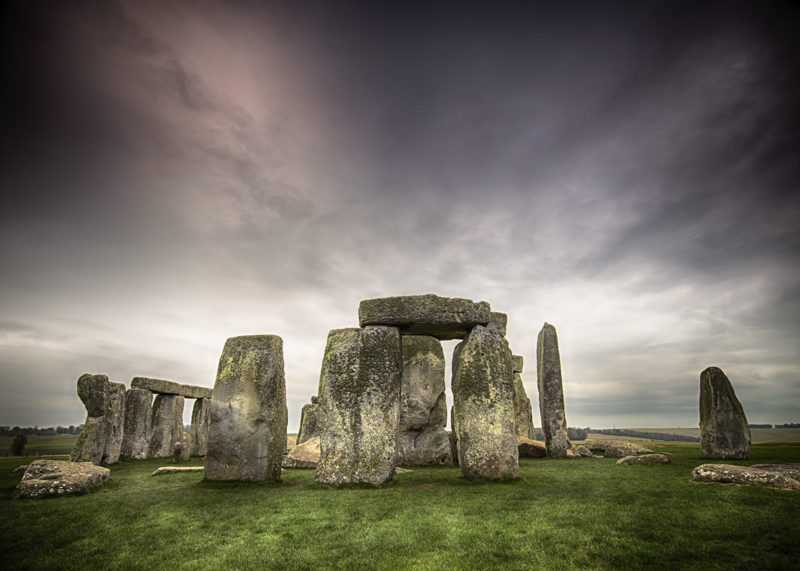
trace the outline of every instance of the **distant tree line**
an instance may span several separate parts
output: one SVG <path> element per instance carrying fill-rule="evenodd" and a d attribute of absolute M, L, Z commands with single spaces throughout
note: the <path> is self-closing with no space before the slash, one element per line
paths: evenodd
<path fill-rule="evenodd" d="M 585 430 L 598 434 L 604 434 L 618 436 L 632 437 L 653 440 L 673 441 L 696 442 L 700 442 L 700 438 L 692 436 L 653 432 L 640 431 L 625 429 L 594 429 L 588 428 Z"/>
<path fill-rule="evenodd" d="M 37 436 L 50 436 L 63 434 L 74 435 L 79 435 L 85 425 L 81 424 L 76 426 L 71 424 L 69 427 L 60 426 L 54 427 L 18 427 L 0 426 L 0 436 L 36 435 Z"/>
<path fill-rule="evenodd" d="M 749 428 L 769 428 L 769 429 L 773 428 L 773 424 L 748 424 Z"/>
<path fill-rule="evenodd" d="M 775 428 L 800 428 L 800 423 L 789 423 L 785 424 L 781 424 L 775 425 Z"/>

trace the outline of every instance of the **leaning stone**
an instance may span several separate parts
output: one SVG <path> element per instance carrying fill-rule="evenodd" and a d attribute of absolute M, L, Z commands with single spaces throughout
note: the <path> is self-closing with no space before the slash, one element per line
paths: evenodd
<path fill-rule="evenodd" d="M 148 450 L 151 433 L 151 413 L 153 394 L 149 390 L 132 388 L 126 391 L 125 401 L 123 437 L 120 456 L 124 460 L 140 460 L 148 457 Z"/>
<path fill-rule="evenodd" d="M 296 444 L 299 445 L 315 437 L 319 436 L 318 417 L 319 400 L 317 396 L 312 396 L 310 404 L 304 405 L 301 411 L 301 416 L 300 427 L 297 438 Z"/>
<path fill-rule="evenodd" d="M 151 422 L 152 431 L 148 448 L 148 458 L 167 458 L 171 456 L 176 444 L 180 442 L 183 431 L 183 419 L 184 397 L 173 395 L 158 394 L 155 399 L 152 409 Z"/>
<path fill-rule="evenodd" d="M 13 470 L 12 469 L 11 475 L 23 475 L 27 469 L 28 465 L 23 465 L 19 466 Z"/>
<path fill-rule="evenodd" d="M 141 377 L 135 377 L 131 383 L 131 388 L 138 388 L 148 390 L 156 394 L 183 396 L 184 398 L 201 399 L 208 399 L 212 398 L 212 390 L 205 387 L 194 386 L 190 385 L 183 385 L 171 381 Z"/>
<path fill-rule="evenodd" d="M 93 465 L 91 462 L 69 462 L 46 460 L 38 460 L 31 463 L 26 470 L 22 479 L 14 491 L 14 497 L 33 497 L 43 494 L 64 494 L 78 491 L 101 484 L 108 480 L 110 473 L 109 469 Z"/>
<path fill-rule="evenodd" d="M 544 443 L 539 441 L 523 437 L 517 437 L 517 444 L 519 456 L 521 458 L 543 458 L 547 456 L 546 448 Z"/>
<path fill-rule="evenodd" d="M 704 458 L 733 459 L 748 459 L 751 445 L 751 434 L 745 414 L 729 380 L 721 369 L 714 367 L 709 367 L 701 373 L 700 402 L 701 452 Z"/>
<path fill-rule="evenodd" d="M 107 390 L 106 413 L 105 415 L 107 424 L 107 438 L 101 464 L 110 464 L 116 462 L 120 459 L 124 430 L 125 408 L 125 398 L 126 392 L 124 384 L 109 382 Z"/>
<path fill-rule="evenodd" d="M 274 335 L 255 335 L 228 338 L 221 354 L 213 395 L 210 404 L 210 422 L 204 475 L 207 480 L 234 480 L 249 481 L 280 480 L 283 452 L 287 444 L 287 413 L 283 347 L 282 338 Z"/>
<path fill-rule="evenodd" d="M 508 315 L 504 313 L 494 312 L 490 312 L 490 321 L 487 326 L 488 329 L 493 332 L 498 334 L 503 337 L 506 337 Z"/>
<path fill-rule="evenodd" d="M 210 399 L 203 398 L 201 399 L 196 399 L 193 406 L 190 429 L 190 439 L 189 452 L 190 456 L 202 456 L 206 455 L 208 437 L 209 421 Z"/>
<path fill-rule="evenodd" d="M 599 456 L 594 455 L 587 447 L 583 446 L 575 446 L 568 449 L 566 456 L 569 457 L 585 457 L 598 458 Z"/>
<path fill-rule="evenodd" d="M 486 302 L 475 303 L 471 300 L 459 298 L 445 298 L 430 294 L 425 295 L 390 297 L 360 301 L 359 309 L 359 323 L 362 328 L 368 325 L 386 325 L 399 327 L 403 334 L 431 335 L 441 340 L 456 339 L 463 339 L 467 332 L 475 325 L 488 325 L 491 320 L 491 306 Z"/>
<path fill-rule="evenodd" d="M 514 478 L 518 476 L 519 470 L 517 440 L 515 426 L 513 378 L 511 352 L 506 339 L 480 325 L 476 325 L 454 351 L 452 388 L 454 397 L 454 431 L 457 435 L 459 464 L 463 475 L 470 480 L 481 479 Z"/>
<path fill-rule="evenodd" d="M 780 473 L 792 479 L 800 481 L 800 464 L 758 464 L 750 467 L 750 468 L 764 470 L 771 472 Z"/>
<path fill-rule="evenodd" d="M 282 465 L 283 468 L 317 468 L 320 456 L 320 437 L 316 436 L 294 447 L 284 459 Z"/>
<path fill-rule="evenodd" d="M 205 470 L 203 466 L 196 466 L 194 467 L 163 467 L 159 468 L 152 473 L 151 472 L 151 476 L 155 476 L 160 475 L 171 473 L 192 472 L 196 472 Z"/>
<path fill-rule="evenodd" d="M 722 464 L 704 464 L 694 469 L 692 473 L 692 481 L 702 483 L 737 484 L 751 486 L 767 487 L 779 489 L 792 490 L 800 489 L 800 482 L 778 471 L 765 470 L 752 467 L 745 467 Z"/>
<path fill-rule="evenodd" d="M 669 463 L 669 460 L 666 455 L 654 453 L 655 454 L 649 454 L 634 456 L 627 456 L 620 459 L 615 464 L 622 465 L 647 464 L 652 465 L 657 465 Z"/>
<path fill-rule="evenodd" d="M 542 427 L 549 456 L 560 457 L 566 456 L 566 452 L 569 447 L 567 443 L 567 425 L 565 413 L 560 359 L 556 329 L 552 325 L 545 323 L 538 337 L 537 355 L 538 367 L 538 388 L 539 392 Z"/>
<path fill-rule="evenodd" d="M 398 463 L 404 465 L 420 465 L 451 464 L 449 437 L 446 430 L 447 418 L 444 352 L 440 341 L 433 336 L 405 335 L 401 337 L 402 343 L 402 379 L 400 400 L 399 440 Z"/>
<path fill-rule="evenodd" d="M 70 462 L 90 462 L 97 465 L 102 461 L 108 435 L 108 425 L 106 417 L 107 394 L 109 382 L 107 375 L 96 375 L 84 374 L 77 381 L 77 392 L 87 411 L 87 417 L 82 430 L 71 452 L 70 457 Z"/>
<path fill-rule="evenodd" d="M 362 482 L 378 485 L 393 479 L 396 464 L 401 390 L 401 346 L 399 330 L 395 327 L 368 326 L 361 329 L 346 329 L 334 330 L 329 333 L 320 378 L 320 398 L 319 421 L 322 427 L 321 440 L 321 454 L 316 476 L 318 482 L 334 485 Z"/>
<path fill-rule="evenodd" d="M 520 373 L 513 373 L 514 400 L 515 420 L 516 436 L 534 440 L 536 435 L 532 414 L 532 406 L 530 400 L 527 396 L 525 388 Z"/>

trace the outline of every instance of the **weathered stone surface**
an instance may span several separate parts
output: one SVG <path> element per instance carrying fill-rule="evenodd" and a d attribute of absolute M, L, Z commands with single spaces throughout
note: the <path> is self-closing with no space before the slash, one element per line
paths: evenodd
<path fill-rule="evenodd" d="M 532 406 L 530 400 L 527 396 L 525 388 L 520 373 L 514 373 L 513 377 L 515 422 L 516 436 L 534 440 L 536 436 L 532 413 Z"/>
<path fill-rule="evenodd" d="M 210 480 L 235 480 L 250 481 L 279 480 L 284 449 L 286 449 L 288 413 L 287 409 L 282 338 L 274 335 L 256 335 L 229 338 L 226 342 L 220 360 L 213 395 L 210 404 L 210 420 L 204 477 Z"/>
<path fill-rule="evenodd" d="M 152 430 L 148 448 L 148 458 L 167 458 L 171 456 L 176 445 L 180 440 L 183 433 L 183 419 L 184 397 L 174 395 L 158 394 L 154 400 L 151 417 L 151 426 Z"/>
<path fill-rule="evenodd" d="M 401 377 L 401 346 L 399 330 L 395 327 L 368 326 L 361 329 L 346 329 L 334 330 L 329 333 L 321 371 L 319 393 L 320 397 L 319 420 L 321 427 L 321 454 L 316 476 L 318 482 L 334 485 L 360 482 L 378 485 L 393 479 L 396 462 L 400 407 Z"/>
<path fill-rule="evenodd" d="M 320 437 L 316 436 L 294 447 L 284 459 L 282 465 L 283 468 L 317 468 L 319 462 L 320 452 Z"/>
<path fill-rule="evenodd" d="M 542 426 L 546 444 L 548 456 L 561 457 L 565 456 L 568 448 L 567 439 L 567 425 L 565 413 L 560 359 L 556 329 L 552 325 L 545 323 L 538 337 L 537 355 L 538 373 L 538 385 Z"/>
<path fill-rule="evenodd" d="M 452 388 L 454 396 L 454 431 L 457 436 L 459 463 L 463 476 L 470 479 L 517 478 L 519 470 L 517 440 L 515 426 L 513 378 L 511 352 L 505 338 L 478 324 L 454 350 Z"/>
<path fill-rule="evenodd" d="M 150 476 L 154 476 L 172 473 L 191 472 L 198 472 L 204 470 L 204 466 L 196 466 L 192 467 L 162 467 L 155 470 Z"/>
<path fill-rule="evenodd" d="M 490 321 L 487 326 L 489 330 L 502 336 L 505 337 L 507 329 L 507 322 L 508 318 L 507 314 L 498 312 L 490 312 Z"/>
<path fill-rule="evenodd" d="M 800 482 L 778 471 L 766 470 L 753 467 L 745 467 L 723 464 L 704 464 L 694 469 L 692 473 L 692 481 L 702 483 L 737 484 L 741 485 L 765 487 L 788 490 L 795 490 L 800 489 Z"/>
<path fill-rule="evenodd" d="M 110 473 L 109 469 L 93 465 L 91 462 L 69 462 L 45 460 L 38 460 L 31 463 L 26 470 L 22 479 L 13 493 L 14 497 L 32 497 L 44 494 L 64 494 L 78 491 L 101 484 L 108 480 Z"/>
<path fill-rule="evenodd" d="M 597 458 L 601 457 L 593 454 L 587 447 L 583 446 L 575 446 L 568 449 L 566 456 L 569 457 L 588 457 Z"/>
<path fill-rule="evenodd" d="M 317 396 L 312 396 L 312 402 L 303 406 L 301 413 L 300 427 L 296 442 L 297 446 L 321 434 L 318 427 L 318 416 L 319 402 Z"/>
<path fill-rule="evenodd" d="M 124 430 L 125 397 L 126 391 L 125 384 L 109 382 L 107 387 L 106 408 L 107 437 L 101 464 L 110 464 L 116 462 L 120 459 Z"/>
<path fill-rule="evenodd" d="M 751 434 L 745 414 L 730 382 L 722 370 L 716 367 L 709 367 L 701 373 L 700 397 L 701 452 L 703 457 L 723 459 L 748 459 L 751 445 Z"/>
<path fill-rule="evenodd" d="M 151 413 L 153 394 L 149 390 L 132 388 L 126 391 L 125 400 L 123 438 L 121 447 L 120 458 L 124 460 L 136 460 L 148 458 L 148 450 L 151 433 Z"/>
<path fill-rule="evenodd" d="M 444 352 L 440 341 L 433 336 L 413 335 L 405 335 L 401 337 L 402 343 L 402 374 L 400 406 L 398 464 L 411 465 L 451 464 L 450 441 L 446 430 L 447 418 Z"/>
<path fill-rule="evenodd" d="M 182 396 L 185 398 L 201 399 L 208 399 L 212 398 L 212 389 L 196 386 L 179 384 L 171 381 L 141 377 L 135 377 L 131 383 L 131 387 L 149 390 L 153 393 L 158 394 Z"/>
<path fill-rule="evenodd" d="M 27 465 L 23 465 L 19 466 L 13 470 L 12 469 L 11 475 L 20 475 L 20 476 L 24 474 L 26 470 L 29 465 L 25 464 Z"/>
<path fill-rule="evenodd" d="M 488 325 L 491 319 L 491 308 L 487 302 L 474 303 L 472 300 L 459 298 L 444 298 L 431 294 L 425 295 L 389 297 L 361 301 L 359 308 L 359 323 L 362 328 L 368 325 L 386 325 L 399 327 L 403 334 L 431 335 L 441 340 L 454 339 L 463 339 L 467 332 L 475 325 Z"/>
<path fill-rule="evenodd" d="M 70 455 L 70 462 L 90 462 L 98 465 L 102 460 L 108 434 L 108 424 L 105 416 L 107 399 L 108 379 L 106 375 L 98 375 L 84 374 L 77 380 L 77 392 L 87 411 L 87 416 L 84 427 L 73 448 Z"/>
<path fill-rule="evenodd" d="M 175 463 L 189 460 L 190 456 L 190 433 L 182 432 L 180 439 L 173 449 L 171 457 L 171 461 Z"/>
<path fill-rule="evenodd" d="M 622 458 L 628 456 L 646 454 L 651 454 L 652 450 L 646 448 L 640 445 L 629 442 L 614 440 L 586 439 L 582 445 L 593 452 L 602 452 L 605 456 Z"/>
<path fill-rule="evenodd" d="M 524 356 L 514 355 L 512 357 L 513 373 L 523 373 Z"/>
<path fill-rule="evenodd" d="M 190 456 L 202 456 L 206 455 L 208 437 L 210 410 L 210 399 L 201 398 L 203 399 L 196 399 L 193 407 L 191 420 L 189 452 Z"/>
<path fill-rule="evenodd" d="M 542 442 L 527 438 L 517 436 L 517 443 L 518 453 L 520 458 L 542 458 L 547 456 L 546 445 Z"/>
<path fill-rule="evenodd" d="M 635 456 L 627 456 L 620 459 L 615 463 L 619 465 L 629 465 L 640 464 L 657 465 L 669 463 L 667 455 L 654 453 L 652 454 L 647 454 Z"/>
<path fill-rule="evenodd" d="M 759 464 L 749 467 L 755 469 L 765 470 L 770 472 L 774 472 L 782 474 L 792 479 L 800 481 L 800 464 Z"/>
<path fill-rule="evenodd" d="M 454 430 L 448 432 L 450 445 L 451 459 L 453 465 L 458 467 L 458 441 L 457 436 Z M 451 406 L 450 413 L 450 424 L 451 428 L 455 426 L 454 413 L 454 408 L 455 407 Z"/>

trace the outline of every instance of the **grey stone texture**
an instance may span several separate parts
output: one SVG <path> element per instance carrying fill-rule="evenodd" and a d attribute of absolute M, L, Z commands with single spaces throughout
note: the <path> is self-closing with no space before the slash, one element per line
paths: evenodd
<path fill-rule="evenodd" d="M 221 354 L 213 395 L 210 404 L 210 422 L 204 476 L 207 480 L 230 480 L 249 481 L 280 480 L 283 452 L 286 447 L 288 414 L 286 400 L 283 342 L 280 337 L 273 335 L 255 335 L 228 338 Z"/>
<path fill-rule="evenodd" d="M 587 447 L 583 446 L 575 446 L 568 449 L 567 452 L 567 457 L 588 457 L 597 458 L 601 457 L 593 454 Z"/>
<path fill-rule="evenodd" d="M 384 326 L 367 326 L 361 329 L 340 329 L 329 332 L 321 370 L 319 390 L 320 401 L 319 420 L 322 428 L 320 461 L 316 473 L 317 482 L 335 485 L 360 482 L 378 485 L 390 481 L 395 473 L 399 427 L 402 359 L 399 328 Z"/>
<path fill-rule="evenodd" d="M 704 483 L 733 484 L 751 486 L 766 487 L 787 490 L 800 490 L 800 482 L 780 470 L 767 470 L 754 466 L 748 467 L 723 464 L 704 464 L 694 469 L 692 473 L 692 482 Z"/>
<path fill-rule="evenodd" d="M 124 431 L 125 409 L 125 397 L 126 391 L 125 384 L 109 382 L 107 387 L 106 408 L 107 437 L 101 464 L 110 464 L 116 462 L 120 459 Z"/>
<path fill-rule="evenodd" d="M 619 465 L 634 465 L 638 464 L 657 465 L 669 463 L 669 459 L 666 455 L 654 453 L 655 454 L 647 454 L 635 456 L 627 456 L 620 459 L 615 463 Z"/>
<path fill-rule="evenodd" d="M 440 341 L 434 337 L 421 335 L 403 335 L 401 339 L 402 347 L 402 374 L 400 407 L 398 464 L 407 465 L 420 465 L 451 464 L 450 440 L 446 430 L 447 418 L 445 370 L 444 352 Z"/>
<path fill-rule="evenodd" d="M 527 396 L 523 381 L 520 373 L 516 372 L 513 375 L 515 422 L 516 436 L 535 440 L 536 434 L 533 419 L 532 405 L 530 400 Z"/>
<path fill-rule="evenodd" d="M 489 330 L 498 334 L 505 337 L 507 330 L 507 324 L 508 318 L 507 314 L 498 312 L 490 312 L 490 320 L 487 326 Z"/>
<path fill-rule="evenodd" d="M 319 462 L 320 452 L 320 437 L 316 436 L 294 447 L 284 459 L 282 465 L 283 468 L 317 468 Z"/>
<path fill-rule="evenodd" d="M 513 372 L 521 374 L 523 372 L 524 356 L 514 355 L 512 356 Z"/>
<path fill-rule="evenodd" d="M 296 442 L 299 445 L 315 437 L 319 436 L 320 432 L 318 425 L 318 417 L 319 401 L 317 396 L 313 396 L 311 403 L 303 406 L 301 413 L 301 417 L 300 426 Z"/>
<path fill-rule="evenodd" d="M 385 325 L 399 327 L 403 334 L 431 335 L 441 340 L 462 339 L 474 325 L 488 325 L 491 320 L 491 307 L 486 301 L 475 303 L 470 299 L 440 297 L 433 294 L 422 295 L 380 298 L 361 301 L 359 308 L 359 323 L 362 328 L 368 325 Z"/>
<path fill-rule="evenodd" d="M 454 429 L 457 439 L 459 465 L 464 476 L 471 480 L 480 479 L 517 478 L 519 469 L 517 441 L 515 426 L 512 356 L 507 341 L 501 336 L 480 325 L 475 325 L 454 351 L 452 387 L 454 398 Z"/>
<path fill-rule="evenodd" d="M 567 425 L 565 413 L 560 359 L 556 329 L 546 322 L 539 334 L 537 350 L 538 378 L 538 384 L 541 420 L 548 456 L 559 457 L 564 457 L 568 448 L 567 437 Z"/>
<path fill-rule="evenodd" d="M 171 461 L 175 463 L 189 460 L 190 456 L 190 434 L 186 432 L 182 432 L 179 443 L 176 443 L 171 456 Z"/>
<path fill-rule="evenodd" d="M 78 491 L 101 484 L 108 480 L 110 473 L 110 469 L 97 466 L 89 462 L 70 462 L 46 460 L 36 460 L 28 466 L 22 479 L 13 492 L 13 497 L 33 497 L 43 494 L 64 494 Z"/>
<path fill-rule="evenodd" d="M 780 473 L 790 478 L 800 481 L 800 464 L 794 463 L 796 464 L 759 464 L 751 466 L 751 468 L 765 470 L 771 472 L 775 472 Z"/>
<path fill-rule="evenodd" d="M 197 386 L 187 385 L 183 385 L 171 381 L 141 377 L 135 377 L 130 384 L 132 388 L 146 389 L 156 394 L 173 395 L 181 396 L 195 399 L 204 398 L 208 399 L 212 398 L 212 389 Z"/>
<path fill-rule="evenodd" d="M 176 444 L 180 442 L 183 431 L 183 419 L 184 397 L 175 395 L 158 394 L 154 401 L 151 416 L 151 434 L 148 447 L 148 458 L 167 458 L 171 457 Z"/>
<path fill-rule="evenodd" d="M 458 441 L 457 436 L 455 430 L 448 431 L 450 445 L 451 459 L 453 465 L 458 467 Z M 451 406 L 450 411 L 450 425 L 452 429 L 455 426 L 454 413 L 454 408 L 455 407 Z"/>
<path fill-rule="evenodd" d="M 205 456 L 207 448 L 210 413 L 210 399 L 203 398 L 201 399 L 196 399 L 193 407 L 191 420 L 189 452 L 190 456 Z"/>
<path fill-rule="evenodd" d="M 518 436 L 517 441 L 518 453 L 520 458 L 543 458 L 547 456 L 546 448 L 544 443 L 533 439 Z"/>
<path fill-rule="evenodd" d="M 153 397 L 153 393 L 148 390 L 132 388 L 125 393 L 124 427 L 120 458 L 124 460 L 140 460 L 148 457 L 148 450 L 151 433 L 151 413 Z"/>
<path fill-rule="evenodd" d="M 608 457 L 618 457 L 620 458 L 633 455 L 652 454 L 651 450 L 640 445 L 629 442 L 614 440 L 586 439 L 582 445 L 595 453 L 599 452 Z"/>
<path fill-rule="evenodd" d="M 703 457 L 721 459 L 749 459 L 751 444 L 751 434 L 744 411 L 729 380 L 721 369 L 714 367 L 709 367 L 701 373 L 700 394 L 700 410 L 701 452 Z"/>
<path fill-rule="evenodd" d="M 98 375 L 84 374 L 77 380 L 77 392 L 87 411 L 87 417 L 82 430 L 71 452 L 70 457 L 70 462 L 90 462 L 95 465 L 101 462 L 105 451 L 108 434 L 108 423 L 106 418 L 107 398 L 109 381 L 107 375 Z"/>

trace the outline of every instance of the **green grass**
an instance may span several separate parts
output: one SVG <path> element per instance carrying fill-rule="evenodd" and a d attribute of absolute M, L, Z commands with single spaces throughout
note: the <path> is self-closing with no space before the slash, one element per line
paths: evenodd
<path fill-rule="evenodd" d="M 470 483 L 453 467 L 416 468 L 382 487 L 350 486 L 337 489 L 314 483 L 314 470 L 289 470 L 281 483 L 215 483 L 202 481 L 202 472 L 149 477 L 165 460 L 147 460 L 112 464 L 112 478 L 101 488 L 72 496 L 15 500 L 10 496 L 19 478 L 8 475 L 23 459 L 0 460 L 0 531 L 3 569 L 393 569 L 800 569 L 800 493 L 745 487 L 691 484 L 691 469 L 703 463 L 697 444 L 652 444 L 656 451 L 671 453 L 672 464 L 661 466 L 617 466 L 614 459 L 522 459 L 519 479 L 508 482 Z M 754 445 L 751 460 L 737 464 L 800 462 L 800 443 Z M 182 465 L 201 465 L 199 457 Z"/>
<path fill-rule="evenodd" d="M 28 441 L 25 447 L 24 456 L 58 455 L 70 453 L 78 437 L 77 435 L 71 435 L 64 434 L 60 435 L 44 436 L 28 435 Z M 15 437 L 9 436 L 0 436 L 0 456 L 11 456 L 11 444 Z"/>

